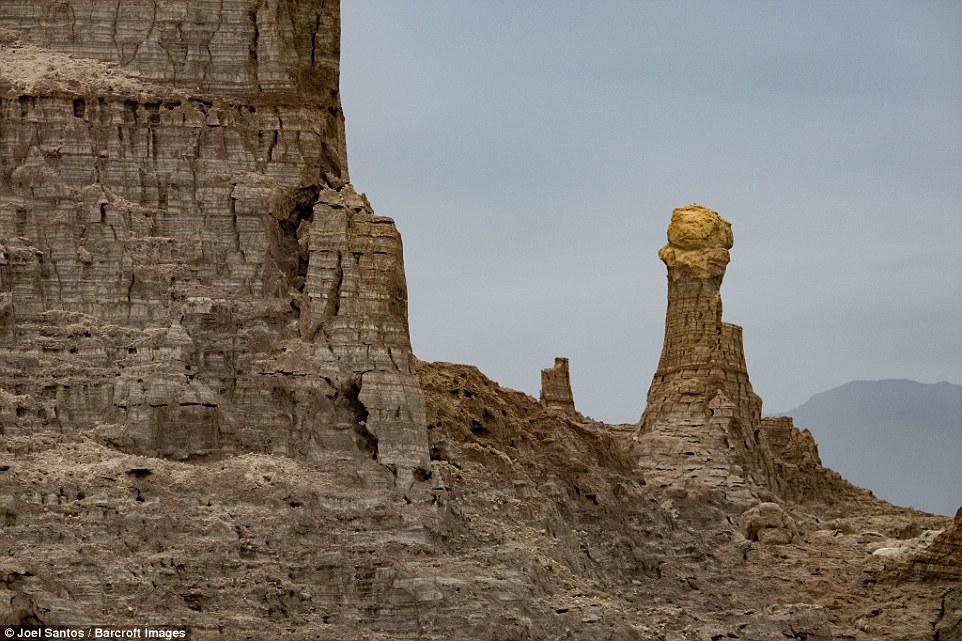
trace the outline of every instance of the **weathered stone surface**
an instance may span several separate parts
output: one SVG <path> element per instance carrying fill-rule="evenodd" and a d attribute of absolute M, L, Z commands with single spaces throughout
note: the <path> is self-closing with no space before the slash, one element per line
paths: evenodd
<path fill-rule="evenodd" d="M 784 545 L 792 542 L 797 536 L 797 528 L 793 519 L 776 503 L 768 502 L 759 504 L 743 513 L 740 519 L 740 525 L 743 535 L 750 541 L 757 541 L 764 544 Z"/>
<path fill-rule="evenodd" d="M 668 230 L 668 243 L 658 253 L 668 269 L 668 304 L 663 351 L 648 394 L 648 402 L 635 437 L 641 471 L 657 482 L 672 483 L 686 479 L 722 492 L 726 500 L 743 509 L 758 501 L 750 483 L 752 473 L 762 467 L 755 431 L 761 419 L 761 400 L 752 390 L 742 349 L 742 328 L 722 321 L 721 285 L 733 240 L 730 223 L 713 211 L 697 204 L 674 210 Z"/>
<path fill-rule="evenodd" d="M 809 430 L 796 428 L 791 417 L 762 417 L 756 429 L 760 461 L 762 468 L 755 476 L 758 481 L 780 499 L 802 505 L 818 505 L 823 510 L 842 500 L 859 502 L 875 500 L 869 491 L 855 486 L 844 479 L 836 472 L 822 465 L 817 446 Z"/>
<path fill-rule="evenodd" d="M 239 95 L 247 102 L 280 98 L 286 105 L 301 102 L 321 107 L 317 114 L 326 113 L 319 121 L 342 133 L 326 140 L 346 161 L 338 85 L 340 38 L 339 1 L 335 0 L 178 0 L 167 2 L 110 0 L 5 0 L 0 6 L 0 27 L 18 31 L 24 40 L 68 55 L 114 63 L 154 81 L 192 92 L 230 93 Z"/>
<path fill-rule="evenodd" d="M 923 576 L 934 578 L 941 578 L 958 581 L 962 578 L 962 507 L 959 508 L 951 525 L 946 529 L 926 548 L 917 555 L 912 561 L 915 570 Z"/>
<path fill-rule="evenodd" d="M 640 434 L 652 432 L 669 423 L 681 420 L 709 421 L 723 418 L 734 448 L 750 449 L 752 435 L 738 430 L 760 420 L 761 401 L 752 391 L 745 364 L 740 327 L 722 322 L 722 305 L 720 289 L 732 244 L 731 225 L 714 212 L 698 204 L 674 210 L 668 232 L 669 242 L 658 253 L 668 269 L 668 305 L 664 347 L 648 396 L 648 402 L 640 427 Z"/>
<path fill-rule="evenodd" d="M 570 383 L 569 363 L 567 358 L 555 357 L 554 367 L 541 369 L 541 387 L 540 400 L 547 406 L 572 415 L 576 414 L 574 401 Z"/>
<path fill-rule="evenodd" d="M 73 0 L 66 2 L 4 2 L 0 8 L 0 27 L 6 28 L 0 58 L 0 387 L 5 390 L 0 426 L 6 434 L 83 431 L 130 452 L 194 460 L 251 451 L 312 458 L 318 449 L 332 448 L 378 458 L 406 488 L 429 471 L 423 399 L 411 361 L 401 241 L 392 220 L 377 215 L 348 182 L 338 87 L 339 9 L 336 0 L 307 1 L 134 3 Z"/>
<path fill-rule="evenodd" d="M 704 494 L 731 516 L 759 503 L 776 497 L 799 503 L 831 504 L 843 496 L 850 500 L 868 499 L 868 493 L 850 485 L 837 474 L 823 467 L 810 432 L 796 429 L 790 417 L 761 418 L 762 401 L 752 390 L 744 354 L 742 328 L 723 321 L 720 288 L 734 240 L 730 223 L 715 212 L 698 204 L 674 210 L 667 234 L 668 242 L 658 253 L 668 269 L 668 299 L 664 347 L 648 395 L 648 404 L 632 439 L 640 471 L 649 482 L 678 491 Z M 709 516 L 710 509 L 696 518 Z"/>
<path fill-rule="evenodd" d="M 79 434 L 0 436 L 0 621 L 9 622 L 187 623 L 197 640 L 258 638 L 371 640 L 530 639 L 537 641 L 658 638 L 699 641 L 714 637 L 764 641 L 804 633 L 808 638 L 916 641 L 958 619 L 959 608 L 950 591 L 957 581 L 911 578 L 905 561 L 873 555 L 873 551 L 948 525 L 948 520 L 872 501 L 838 501 L 836 519 L 825 507 L 782 504 L 798 528 L 798 537 L 780 546 L 747 540 L 733 522 L 713 521 L 696 528 L 674 514 L 709 509 L 703 497 L 644 484 L 622 439 L 600 424 L 572 420 L 520 392 L 501 388 L 470 366 L 418 363 L 427 409 L 436 506 L 406 503 L 378 462 L 334 449 L 317 450 L 314 460 L 250 454 L 196 464 L 124 453 Z"/>

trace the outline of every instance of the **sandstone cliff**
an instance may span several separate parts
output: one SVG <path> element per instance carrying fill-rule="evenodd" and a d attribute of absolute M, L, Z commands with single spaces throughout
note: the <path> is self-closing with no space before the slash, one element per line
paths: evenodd
<path fill-rule="evenodd" d="M 407 486 L 427 470 L 424 402 L 411 363 L 401 242 L 392 220 L 378 216 L 349 183 L 338 87 L 339 7 L 336 0 L 143 3 L 48 0 L 0 4 L 0 24 L 6 34 L 0 64 L 0 387 L 4 390 L 0 427 L 5 434 L 86 432 L 128 452 L 196 460 L 252 451 L 310 459 L 323 448 L 376 457 Z"/>

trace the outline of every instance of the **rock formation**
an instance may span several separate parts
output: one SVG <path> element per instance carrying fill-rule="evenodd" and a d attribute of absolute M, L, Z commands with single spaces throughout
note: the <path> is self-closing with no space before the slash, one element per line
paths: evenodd
<path fill-rule="evenodd" d="M 379 216 L 348 181 L 337 86 L 338 6 L 334 0 L 32 0 L 0 1 L 0 625 L 187 625 L 195 641 L 256 639 L 626 641 L 833 639 L 904 641 L 962 638 L 962 598 L 958 589 L 959 522 L 883 503 L 822 467 L 812 436 L 785 417 L 764 419 L 747 378 L 739 328 L 722 322 L 719 289 L 732 240 L 729 225 L 697 205 L 677 211 L 662 256 L 669 268 L 669 304 L 665 348 L 637 437 L 575 414 L 564 358 L 544 372 L 542 401 L 499 386 L 471 366 L 419 362 L 411 355 L 400 235 L 390 219 Z"/>
<path fill-rule="evenodd" d="M 658 253 L 668 269 L 668 303 L 663 351 L 648 396 L 647 407 L 641 421 L 641 434 L 650 433 L 667 424 L 688 421 L 701 422 L 722 417 L 732 445 L 749 449 L 753 434 L 742 429 L 760 422 L 761 400 L 752 392 L 743 355 L 740 327 L 722 321 L 722 304 L 720 289 L 733 240 L 730 223 L 711 210 L 697 204 L 674 210 L 668 230 L 668 243 Z"/>
<path fill-rule="evenodd" d="M 540 400 L 548 407 L 554 408 L 572 416 L 576 413 L 574 401 L 570 383 L 569 363 L 567 358 L 555 357 L 554 367 L 541 369 L 541 387 Z"/>
<path fill-rule="evenodd" d="M 962 507 L 959 508 L 951 525 L 947 528 L 923 551 L 912 560 L 916 570 L 925 577 L 940 578 L 958 581 L 962 578 Z M 962 590 L 957 595 L 957 599 L 962 600 Z"/>
<path fill-rule="evenodd" d="M 632 438 L 640 472 L 651 483 L 714 497 L 727 513 L 738 513 L 762 501 L 776 498 L 803 503 L 830 503 L 842 496 L 853 497 L 863 492 L 823 467 L 810 432 L 795 428 L 790 417 L 761 418 L 762 401 L 752 390 L 742 344 L 742 328 L 723 321 L 720 289 L 734 240 L 730 223 L 715 212 L 698 204 L 674 210 L 667 232 L 668 242 L 658 253 L 668 270 L 668 299 L 663 350 L 648 393 L 647 407 Z"/>
<path fill-rule="evenodd" d="M 429 474 L 423 397 L 413 369 L 407 324 L 406 291 L 400 237 L 391 219 L 378 216 L 349 183 L 338 85 L 339 7 L 337 0 L 132 3 L 116 0 L 0 2 L 0 26 L 4 31 L 0 70 L 0 387 L 4 390 L 4 434 L 83 431 L 130 452 L 194 460 L 251 451 L 310 458 L 326 447 L 377 458 L 405 484 Z"/>
<path fill-rule="evenodd" d="M 773 417 L 763 417 L 757 427 L 757 436 L 761 469 L 755 476 L 779 498 L 800 504 L 815 503 L 830 504 L 842 497 L 866 492 L 851 485 L 835 472 L 823 466 L 813 436 L 809 430 L 796 428 L 792 417 Z"/>
<path fill-rule="evenodd" d="M 744 483 L 747 472 L 761 467 L 757 452 L 756 429 L 761 419 L 761 400 L 752 390 L 743 353 L 741 328 L 722 321 L 722 303 L 720 289 L 733 241 L 730 223 L 715 212 L 700 205 L 691 205 L 674 210 L 668 230 L 668 243 L 658 253 L 668 269 L 668 300 L 663 351 L 648 394 L 647 405 L 636 436 L 641 453 L 640 465 L 649 475 L 666 478 L 715 475 L 718 487 L 724 487 L 729 500 L 746 505 L 753 501 Z"/>
<path fill-rule="evenodd" d="M 750 541 L 757 541 L 763 544 L 782 545 L 788 544 L 797 538 L 797 528 L 793 519 L 776 503 L 766 502 L 755 506 L 742 514 L 740 520 L 743 536 Z"/>

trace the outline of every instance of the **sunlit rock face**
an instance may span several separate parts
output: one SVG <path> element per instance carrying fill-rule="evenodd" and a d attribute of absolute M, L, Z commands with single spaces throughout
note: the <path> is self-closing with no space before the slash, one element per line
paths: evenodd
<path fill-rule="evenodd" d="M 323 449 L 380 461 L 406 487 L 428 469 L 424 401 L 412 363 L 401 239 L 392 220 L 376 214 L 349 183 L 339 92 L 339 3 L 335 0 L 141 3 L 116 0 L 13 0 L 0 2 L 0 383 L 12 420 L 0 424 L 5 433 L 89 431 L 124 451 L 192 460 L 256 451 L 310 459 Z"/>

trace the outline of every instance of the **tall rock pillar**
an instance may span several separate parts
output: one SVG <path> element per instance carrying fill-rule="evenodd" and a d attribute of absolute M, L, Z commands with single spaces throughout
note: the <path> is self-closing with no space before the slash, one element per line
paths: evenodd
<path fill-rule="evenodd" d="M 733 239 L 730 223 L 715 212 L 700 205 L 691 205 L 674 210 L 667 232 L 668 242 L 658 253 L 668 270 L 668 301 L 663 351 L 647 397 L 647 406 L 635 437 L 641 456 L 641 467 L 651 472 L 672 477 L 697 475 L 713 464 L 728 469 L 752 463 L 757 453 L 755 430 L 760 421 L 761 399 L 753 393 L 747 374 L 739 327 L 722 321 L 722 304 L 720 288 L 730 256 Z M 721 485 L 728 487 L 741 483 L 723 479 Z"/>

